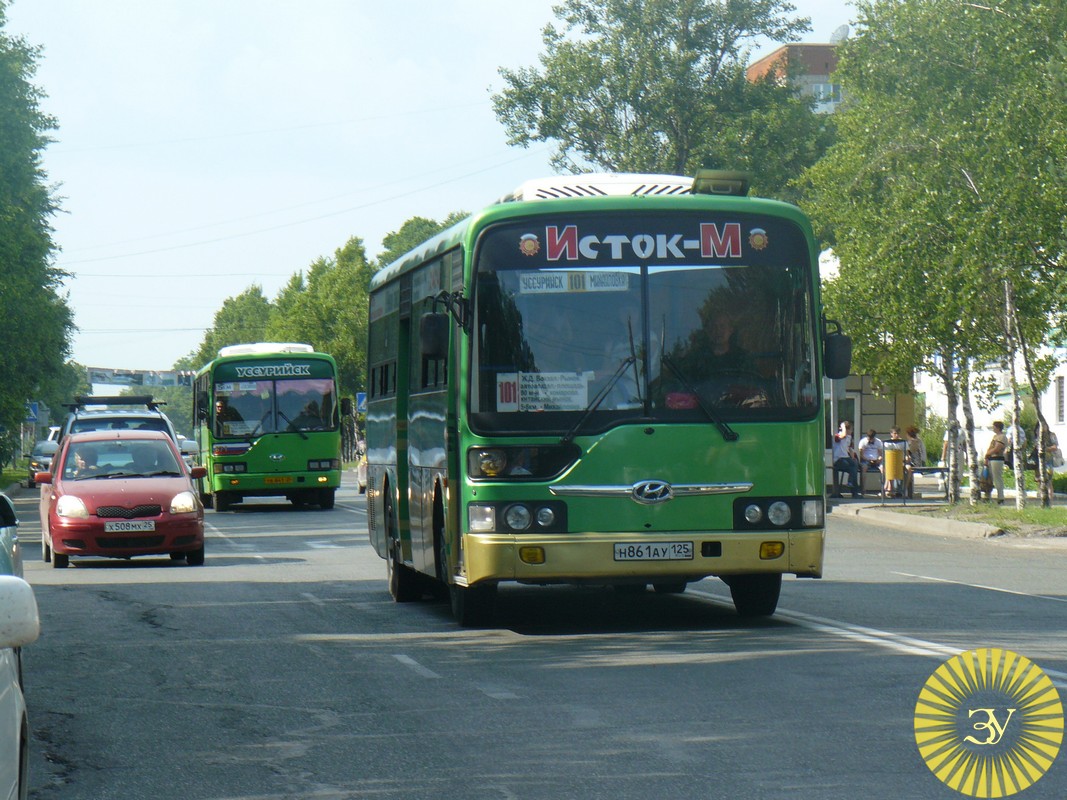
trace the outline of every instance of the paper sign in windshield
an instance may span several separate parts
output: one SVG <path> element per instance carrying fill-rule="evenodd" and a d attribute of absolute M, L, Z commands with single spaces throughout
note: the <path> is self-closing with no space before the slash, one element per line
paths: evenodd
<path fill-rule="evenodd" d="M 570 411 L 583 409 L 588 405 L 589 383 L 594 376 L 594 372 L 521 373 L 502 373 L 497 376 L 497 411 L 502 412 Z"/>
<path fill-rule="evenodd" d="M 540 271 L 519 273 L 519 294 L 537 294 L 583 292 L 629 291 L 630 285 L 628 272 L 599 271 Z"/>

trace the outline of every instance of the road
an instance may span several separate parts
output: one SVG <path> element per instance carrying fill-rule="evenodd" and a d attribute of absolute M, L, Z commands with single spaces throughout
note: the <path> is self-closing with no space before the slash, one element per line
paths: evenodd
<path fill-rule="evenodd" d="M 724 584 L 707 579 L 680 595 L 631 596 L 598 589 L 503 586 L 497 628 L 460 630 L 444 603 L 393 604 L 386 590 L 384 564 L 367 545 L 364 500 L 346 487 L 333 511 L 298 510 L 266 501 L 228 513 L 208 512 L 207 565 L 196 569 L 164 560 L 86 561 L 61 571 L 39 561 L 39 532 L 30 492 L 17 497 L 27 558 L 26 573 L 36 592 L 44 627 L 41 639 L 23 652 L 33 734 L 31 797 L 40 800 L 166 799 L 235 800 L 386 798 L 842 798 L 949 798 L 965 796 L 939 783 L 918 755 L 912 728 L 917 694 L 936 668 L 959 651 L 985 647 L 1010 649 L 1039 664 L 1067 700 L 1067 546 L 1024 546 L 908 533 L 831 515 L 825 579 L 786 581 L 776 617 L 751 623 L 735 616 Z M 1019 798 L 1067 797 L 1067 754 L 1061 753 L 1045 775 Z"/>

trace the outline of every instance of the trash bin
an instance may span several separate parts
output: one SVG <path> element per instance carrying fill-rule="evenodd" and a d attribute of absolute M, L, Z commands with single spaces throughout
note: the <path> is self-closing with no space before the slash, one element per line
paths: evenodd
<path fill-rule="evenodd" d="M 884 442 L 884 454 L 885 476 L 886 480 L 891 481 L 903 481 L 904 477 L 904 465 L 905 455 L 907 448 L 907 441 L 901 441 L 899 442 L 890 440 Z"/>

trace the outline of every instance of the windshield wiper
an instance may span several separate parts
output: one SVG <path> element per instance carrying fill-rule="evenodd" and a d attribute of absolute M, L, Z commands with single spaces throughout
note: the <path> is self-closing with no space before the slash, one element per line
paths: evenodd
<path fill-rule="evenodd" d="M 628 368 L 636 362 L 636 356 L 630 355 L 623 360 L 612 376 L 587 406 L 572 428 L 560 439 L 560 444 L 567 444 L 572 441 L 577 432 L 589 417 L 600 405 L 624 374 Z"/>
<path fill-rule="evenodd" d="M 705 415 L 720 431 L 725 441 L 736 441 L 739 437 L 737 433 L 709 407 L 705 404 L 701 396 L 667 354 L 661 351 L 661 362 L 667 366 L 684 387 L 694 398 Z"/>
<path fill-rule="evenodd" d="M 304 431 L 296 426 L 292 420 L 287 417 L 284 413 L 279 410 L 277 413 L 287 424 L 287 430 L 296 431 L 305 441 L 309 438 Z"/>

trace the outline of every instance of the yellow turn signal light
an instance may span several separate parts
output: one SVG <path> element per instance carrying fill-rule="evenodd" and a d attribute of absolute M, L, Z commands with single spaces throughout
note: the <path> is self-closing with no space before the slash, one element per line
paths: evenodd
<path fill-rule="evenodd" d="M 543 547 L 537 546 L 524 546 L 519 548 L 519 557 L 525 563 L 533 565 L 537 565 L 545 563 L 545 551 Z"/>
<path fill-rule="evenodd" d="M 778 558 L 782 556 L 785 548 L 783 542 L 773 541 L 760 543 L 760 559 L 765 560 L 770 560 Z"/>

